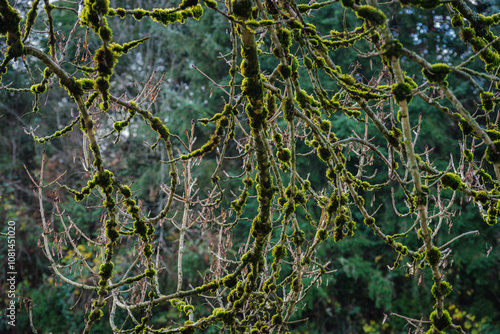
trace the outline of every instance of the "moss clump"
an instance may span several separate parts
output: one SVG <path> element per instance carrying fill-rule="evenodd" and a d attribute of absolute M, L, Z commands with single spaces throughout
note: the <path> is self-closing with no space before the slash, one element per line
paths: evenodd
<path fill-rule="evenodd" d="M 375 8 L 376 7 L 365 5 L 361 6 L 358 6 L 356 10 L 356 16 L 361 18 L 367 21 L 370 25 L 375 26 L 383 26 L 385 23 L 387 19 L 386 15 L 380 10 Z"/>
<path fill-rule="evenodd" d="M 89 318 L 89 320 L 92 321 L 96 321 L 100 319 L 104 314 L 102 310 L 100 309 L 95 309 L 90 313 Z"/>
<path fill-rule="evenodd" d="M 102 264 L 99 269 L 99 274 L 104 280 L 108 279 L 113 276 L 112 275 L 112 274 L 114 267 L 113 261 L 108 263 Z"/>
<path fill-rule="evenodd" d="M 474 130 L 472 127 L 466 120 L 462 119 L 459 122 L 459 126 L 463 134 L 466 136 L 473 134 Z"/>
<path fill-rule="evenodd" d="M 280 74 L 284 80 L 290 77 L 292 73 L 292 67 L 288 65 L 286 65 L 280 64 L 277 69 Z"/>
<path fill-rule="evenodd" d="M 500 140 L 495 140 L 494 143 L 495 148 L 496 152 L 495 153 L 491 146 L 488 146 L 486 149 L 485 154 L 485 158 L 489 163 L 494 164 L 500 162 Z"/>
<path fill-rule="evenodd" d="M 437 287 L 438 286 L 434 283 L 431 289 L 431 292 L 435 298 L 436 299 L 440 298 L 441 297 L 445 297 L 451 293 L 453 289 L 451 284 L 445 281 L 442 281 L 440 285 L 441 287 L 440 291 L 438 291 Z"/>
<path fill-rule="evenodd" d="M 466 28 L 462 28 L 460 33 L 460 37 L 463 41 L 468 42 L 472 41 L 473 37 L 474 39 L 476 35 L 475 32 L 475 30 L 469 27 L 464 27 Z"/>
<path fill-rule="evenodd" d="M 108 42 L 111 40 L 112 36 L 112 30 L 107 26 L 101 26 L 99 29 L 99 37 L 104 41 Z"/>
<path fill-rule="evenodd" d="M 463 152 L 463 154 L 466 160 L 470 162 L 472 162 L 474 160 L 474 156 L 472 152 L 468 149 L 465 149 Z"/>
<path fill-rule="evenodd" d="M 483 109 L 486 111 L 491 111 L 494 109 L 495 103 L 494 98 L 494 94 L 491 92 L 481 92 L 480 95 L 480 97 Z"/>
<path fill-rule="evenodd" d="M 156 273 L 156 270 L 154 269 L 147 269 L 145 272 L 145 276 L 149 278 L 153 278 Z"/>
<path fill-rule="evenodd" d="M 370 226 L 374 225 L 375 221 L 375 218 L 371 217 L 367 218 L 365 218 L 364 223 L 369 226 Z"/>
<path fill-rule="evenodd" d="M 418 7 L 425 9 L 433 9 L 443 4 L 439 1 L 441 0 L 420 0 L 418 4 Z"/>
<path fill-rule="evenodd" d="M 464 184 L 461 180 L 459 175 L 455 173 L 446 173 L 441 179 L 441 185 L 445 188 L 449 188 L 453 190 L 457 190 L 458 189 L 463 188 Z"/>
<path fill-rule="evenodd" d="M 322 120 L 320 124 L 320 128 L 322 131 L 327 132 L 329 131 L 331 126 L 331 122 L 328 120 Z"/>
<path fill-rule="evenodd" d="M 233 7 L 233 11 L 236 16 L 246 20 L 250 19 L 252 14 L 252 1 L 250 0 L 233 0 L 232 3 Z"/>
<path fill-rule="evenodd" d="M 278 38 L 283 48 L 288 49 L 292 44 L 292 39 L 290 30 L 286 28 L 284 28 L 277 32 Z"/>
<path fill-rule="evenodd" d="M 285 148 L 278 151 L 277 156 L 280 162 L 285 163 L 289 162 L 291 159 L 291 152 L 289 149 Z"/>
<path fill-rule="evenodd" d="M 452 18 L 451 23 L 452 27 L 458 28 L 456 27 L 462 27 L 464 26 L 464 22 L 462 16 L 459 14 L 455 14 Z"/>
<path fill-rule="evenodd" d="M 283 322 L 283 318 L 281 314 L 276 314 L 272 317 L 271 321 L 273 325 L 278 325 L 282 323 Z"/>
<path fill-rule="evenodd" d="M 213 0 L 204 0 L 205 5 L 209 8 L 215 9 L 216 7 L 217 9 L 217 1 Z"/>
<path fill-rule="evenodd" d="M 321 146 L 322 147 L 319 147 L 317 151 L 318 155 L 318 157 L 322 160 L 326 162 L 331 158 L 332 154 L 329 148 Z"/>
<path fill-rule="evenodd" d="M 406 83 L 399 83 L 393 85 L 391 91 L 396 102 L 401 102 L 399 101 L 407 100 L 409 96 L 410 96 L 412 92 L 412 88 L 410 84 Z"/>
<path fill-rule="evenodd" d="M 341 0 L 341 2 L 342 6 L 348 8 L 352 8 L 354 6 L 355 2 L 354 0 Z"/>
<path fill-rule="evenodd" d="M 485 170 L 481 168 L 481 169 L 478 170 L 477 174 L 480 175 L 484 183 L 489 183 L 493 184 L 494 182 L 492 176 L 485 171 Z"/>
<path fill-rule="evenodd" d="M 273 248 L 272 252 L 272 256 L 276 259 L 280 259 L 284 258 L 287 254 L 287 250 L 286 246 L 285 246 L 278 244 Z"/>
<path fill-rule="evenodd" d="M 328 231 L 327 231 L 324 229 L 319 229 L 316 234 L 316 238 L 323 241 L 327 239 L 328 237 Z"/>
<path fill-rule="evenodd" d="M 35 84 L 30 87 L 30 91 L 35 94 L 40 94 L 44 93 L 47 89 L 47 86 L 44 84 Z"/>
<path fill-rule="evenodd" d="M 401 56 L 403 48 L 403 46 L 401 42 L 397 40 L 392 40 L 391 42 L 387 43 L 382 46 L 382 50 L 384 51 L 383 55 L 383 59 L 386 64 L 386 65 L 390 65 L 390 61 L 393 59 L 399 59 Z"/>
<path fill-rule="evenodd" d="M 439 331 L 441 331 L 445 329 L 451 325 L 452 321 L 452 319 L 448 311 L 444 310 L 443 309 L 443 314 L 441 318 L 437 318 L 437 312 L 436 310 L 431 313 L 430 318 L 431 321 L 434 327 Z"/>
<path fill-rule="evenodd" d="M 426 259 L 428 263 L 432 266 L 434 266 L 438 264 L 441 258 L 441 253 L 437 247 L 435 245 L 430 251 L 426 250 Z"/>
<path fill-rule="evenodd" d="M 198 4 L 198 0 L 183 0 L 179 6 L 179 9 L 187 9 L 185 8 L 196 6 Z"/>
<path fill-rule="evenodd" d="M 440 83 L 444 81 L 447 77 L 450 71 L 450 70 L 449 66 L 443 63 L 438 63 L 433 65 L 432 65 L 430 70 L 423 68 L 422 71 L 423 74 L 428 81 L 432 83 Z"/>
<path fill-rule="evenodd" d="M 230 288 L 234 287 L 237 283 L 237 278 L 236 276 L 231 274 L 232 275 L 228 275 L 222 279 L 222 284 L 227 287 Z"/>
<path fill-rule="evenodd" d="M 106 77 L 111 75 L 114 67 L 117 61 L 114 52 L 108 47 L 102 47 L 95 51 L 95 61 L 97 64 L 97 70 L 100 76 Z"/>
<path fill-rule="evenodd" d="M 300 247 L 305 241 L 305 232 L 302 230 L 295 230 L 292 235 L 292 240 L 293 244 L 297 247 Z"/>
<path fill-rule="evenodd" d="M 310 57 L 305 56 L 303 59 L 304 66 L 308 69 L 312 69 L 313 67 L 313 62 Z"/>

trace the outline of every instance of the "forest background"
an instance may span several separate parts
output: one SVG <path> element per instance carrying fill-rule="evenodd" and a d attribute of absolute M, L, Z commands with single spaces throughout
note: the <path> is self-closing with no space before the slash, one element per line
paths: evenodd
<path fill-rule="evenodd" d="M 63 89 L 55 89 L 34 98 L 29 92 L 13 92 L 3 88 L 0 92 L 0 222 L 15 221 L 17 225 L 17 333 L 30 333 L 28 309 L 32 310 L 33 324 L 42 332 L 64 333 L 81 332 L 85 324 L 82 320 L 88 312 L 90 296 L 61 282 L 50 270 L 48 260 L 42 255 L 40 213 L 33 183 L 27 172 L 38 176 L 45 153 L 47 179 L 53 179 L 67 170 L 66 177 L 85 184 L 90 175 L 82 169 L 84 154 L 81 136 L 74 131 L 62 139 L 39 144 L 26 132 L 37 127 L 37 134 L 63 128 L 78 110 Z M 192 132 L 200 144 L 209 140 L 212 130 L 196 120 L 210 117 L 224 108 L 225 88 L 218 85 L 231 81 L 227 59 L 232 47 L 228 21 L 216 11 L 205 10 L 199 22 L 194 20 L 163 26 L 151 21 L 122 20 L 116 17 L 108 20 L 116 41 L 129 41 L 149 37 L 128 55 L 121 57 L 112 80 L 113 90 L 130 98 L 142 93 L 146 98 L 142 106 L 161 118 L 170 129 L 178 129 L 185 141 Z M 323 277 L 323 284 L 313 286 L 299 305 L 289 330 L 299 333 L 405 333 L 413 329 L 405 319 L 394 314 L 426 318 L 432 307 L 431 283 L 428 272 L 411 276 L 405 263 L 390 271 L 396 258 L 394 251 L 359 222 L 355 236 L 336 243 L 331 239 L 318 249 L 318 257 L 331 259 L 330 268 L 336 271 Z M 464 197 L 454 203 L 454 218 L 442 226 L 441 245 L 468 231 L 479 231 L 452 242 L 447 259 L 446 278 L 453 286 L 454 291 L 447 299 L 446 307 L 455 322 L 470 333 L 500 333 L 500 269 L 499 230 L 486 224 L 471 202 Z M 394 1 L 385 7 L 389 28 L 403 44 L 430 62 L 461 63 L 474 53 L 459 39 L 459 29 L 452 27 L 450 14 L 444 5 L 430 11 L 414 7 L 404 7 Z M 167 183 L 168 167 L 160 161 L 166 161 L 165 150 L 149 150 L 145 144 L 155 142 L 145 126 L 135 125 L 122 134 L 119 147 L 106 157 L 110 167 L 115 167 L 123 180 L 134 180 L 133 189 L 143 208 L 156 215 L 164 205 L 167 197 L 159 185 Z M 459 144 L 463 135 L 458 125 L 416 98 L 411 107 L 421 115 L 417 150 L 431 149 L 441 157 L 432 163 L 444 171 L 451 161 L 458 161 L 463 149 Z M 200 228 L 186 236 L 185 279 L 195 285 L 203 283 L 205 272 L 213 269 L 213 236 Z M 59 188 L 44 194 L 48 212 L 56 208 L 49 203 L 57 199 L 78 228 L 98 235 L 102 227 L 103 208 L 95 208 L 91 202 L 75 202 L 72 195 Z M 399 233 L 412 226 L 415 216 L 395 217 L 392 210 L 409 211 L 400 189 L 387 187 L 376 193 L 383 203 L 377 214 L 377 221 L 387 233 Z M 320 32 L 352 30 L 362 22 L 353 11 L 333 2 L 320 10 L 312 12 L 306 17 Z M 329 55 L 345 73 L 355 73 L 360 79 L 382 69 L 366 57 L 359 57 L 357 49 L 341 47 Z M 157 241 L 164 246 L 162 281 L 175 281 L 178 232 L 165 228 Z M 2 78 L 2 84 L 14 88 L 30 87 L 34 82 L 26 72 L 26 65 L 35 77 L 41 77 L 41 67 L 38 63 L 18 60 Z M 99 44 L 99 39 L 84 27 L 75 26 L 67 52 L 69 58 L 82 62 L 88 61 L 86 48 Z M 54 1 L 53 5 L 75 10 L 53 10 L 56 35 L 62 44 L 76 22 L 77 3 Z M 203 192 L 212 189 L 212 172 L 218 163 L 217 154 L 209 153 L 196 163 L 196 188 Z M 447 81 L 464 106 L 475 109 L 478 94 L 467 80 L 459 75 L 450 76 Z M 332 128 L 338 138 L 349 137 L 364 126 L 346 115 L 330 117 Z M 325 166 L 299 162 L 298 174 L 307 176 L 313 185 L 325 183 Z M 175 7 L 178 3 L 171 1 L 112 1 L 110 7 L 136 8 Z M 476 0 L 467 3 L 477 11 L 487 15 L 500 13 L 500 6 L 496 0 Z M 62 249 L 55 255 L 62 264 L 71 265 L 74 253 L 68 245 L 61 245 Z M 408 77 L 422 77 L 421 68 L 402 57 Z M 5 278 L 7 245 L 2 242 L 0 246 L 0 276 Z M 33 33 L 30 42 L 44 47 L 48 43 L 46 35 Z M 91 331 L 97 333 L 110 333 L 109 322 L 99 321 Z M 25 17 L 31 3 L 20 1 L 14 6 Z M 43 31 L 48 23 L 42 14 L 33 31 Z M 172 309 L 165 308 L 163 318 L 176 321 L 178 317 Z M 223 166 L 226 172 L 240 173 L 239 166 L 229 163 Z M 262 59 L 261 68 L 272 73 L 275 64 Z M 7 303 L 6 283 L 2 280 L 0 301 Z M 481 71 L 485 65 L 478 58 L 472 62 L 472 68 Z M 236 245 L 246 243 L 234 233 L 230 242 Z M 85 257 L 92 247 L 81 246 L 80 251 Z M 0 332 L 5 333 L 9 328 L 2 318 Z M 247 214 L 258 208 L 249 200 Z M 6 38 L 1 38 L 2 52 L 6 52 Z M 299 72 L 302 78 L 308 75 L 301 66 Z M 334 85 L 325 82 L 325 90 L 333 89 Z M 238 193 L 239 184 L 229 188 Z"/>

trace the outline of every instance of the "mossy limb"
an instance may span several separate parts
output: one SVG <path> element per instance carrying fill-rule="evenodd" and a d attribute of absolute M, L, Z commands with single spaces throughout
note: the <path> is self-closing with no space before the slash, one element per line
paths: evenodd
<path fill-rule="evenodd" d="M 447 310 L 443 310 L 443 312 L 442 317 L 438 318 L 437 316 L 437 312 L 436 310 L 431 313 L 430 318 L 431 321 L 433 325 L 438 331 L 442 331 L 443 330 L 450 326 L 452 322 L 452 318 Z"/>
<path fill-rule="evenodd" d="M 380 10 L 372 6 L 366 5 L 361 5 L 363 6 L 358 6 L 356 9 L 356 16 L 357 16 L 367 21 L 371 25 L 376 27 L 377 26 L 383 26 L 387 20 L 387 18 L 385 14 Z"/>
<path fill-rule="evenodd" d="M 459 175 L 455 173 L 446 173 L 441 179 L 441 185 L 445 188 L 449 188 L 453 190 L 457 190 L 463 188 L 464 184 L 461 179 Z"/>
<path fill-rule="evenodd" d="M 422 71 L 423 74 L 428 81 L 432 83 L 440 83 L 446 80 L 447 77 L 450 72 L 450 69 L 448 65 L 443 63 L 438 63 L 432 65 L 430 70 L 423 68 Z"/>

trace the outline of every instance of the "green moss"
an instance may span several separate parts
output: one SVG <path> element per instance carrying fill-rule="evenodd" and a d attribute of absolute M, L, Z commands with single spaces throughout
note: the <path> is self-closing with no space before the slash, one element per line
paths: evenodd
<path fill-rule="evenodd" d="M 250 0 L 234 0 L 232 1 L 233 11 L 236 16 L 246 20 L 250 19 L 252 14 L 252 1 Z"/>
<path fill-rule="evenodd" d="M 317 233 L 316 234 L 316 238 L 323 241 L 327 239 L 328 237 L 328 231 L 327 231 L 324 229 L 318 229 Z"/>
<path fill-rule="evenodd" d="M 313 62 L 310 57 L 305 56 L 303 59 L 304 66 L 308 69 L 312 69 L 313 67 Z"/>
<path fill-rule="evenodd" d="M 295 203 L 299 205 L 303 205 L 307 203 L 307 198 L 304 192 L 299 192 L 295 194 L 294 199 Z"/>
<path fill-rule="evenodd" d="M 213 9 L 217 8 L 217 1 L 213 0 L 204 0 L 205 5 L 209 8 Z"/>
<path fill-rule="evenodd" d="M 341 2 L 342 6 L 348 8 L 352 8 L 354 6 L 355 2 L 355 0 L 341 0 Z"/>
<path fill-rule="evenodd" d="M 271 323 L 274 325 L 279 325 L 283 322 L 283 318 L 281 314 L 276 314 L 274 315 L 273 315 L 271 319 Z"/>
<path fill-rule="evenodd" d="M 116 57 L 110 48 L 103 46 L 96 50 L 94 58 L 97 65 L 96 67 L 98 72 L 100 76 L 110 76 L 117 61 Z"/>
<path fill-rule="evenodd" d="M 452 318 L 447 310 L 443 310 L 443 314 L 441 318 L 437 318 L 437 310 L 435 310 L 430 314 L 430 319 L 434 327 L 439 331 L 441 331 L 445 329 L 450 326 L 452 322 Z"/>
<path fill-rule="evenodd" d="M 143 253 L 146 258 L 148 258 L 153 254 L 151 245 L 148 244 L 143 247 Z"/>
<path fill-rule="evenodd" d="M 289 49 L 289 48 L 292 44 L 292 38 L 290 30 L 286 28 L 283 28 L 277 32 L 278 38 L 280 42 L 282 47 L 285 49 Z"/>
<path fill-rule="evenodd" d="M 494 182 L 492 176 L 485 171 L 485 170 L 481 168 L 481 169 L 478 170 L 477 174 L 480 175 L 484 183 L 489 183 L 493 184 Z"/>
<path fill-rule="evenodd" d="M 225 276 L 221 281 L 224 286 L 230 288 L 234 287 L 237 283 L 237 277 L 233 274 L 232 274 Z"/>
<path fill-rule="evenodd" d="M 181 9 L 187 9 L 185 8 L 196 6 L 198 4 L 198 0 L 182 0 L 182 1 L 178 8 Z"/>
<path fill-rule="evenodd" d="M 356 16 L 357 16 L 365 20 L 371 24 L 369 25 L 376 26 L 383 26 L 385 23 L 387 19 L 386 15 L 380 10 L 375 8 L 376 7 L 365 5 L 361 5 L 363 6 L 358 6 L 356 9 Z"/>
<path fill-rule="evenodd" d="M 35 94 L 40 94 L 44 93 L 47 89 L 47 85 L 43 84 L 35 84 L 30 87 L 30 91 Z"/>
<path fill-rule="evenodd" d="M 322 120 L 320 124 L 320 128 L 322 131 L 327 132 L 330 130 L 331 126 L 331 122 L 328 120 Z"/>
<path fill-rule="evenodd" d="M 292 234 L 292 240 L 293 244 L 297 247 L 300 247 L 305 241 L 305 232 L 302 230 L 295 230 Z"/>
<path fill-rule="evenodd" d="M 459 126 L 463 134 L 466 136 L 470 135 L 474 133 L 474 129 L 472 127 L 465 119 L 461 119 L 459 122 Z"/>
<path fill-rule="evenodd" d="M 100 265 L 99 271 L 99 275 L 105 280 L 110 278 L 111 276 L 112 278 L 112 274 L 114 267 L 114 263 L 112 262 L 108 262 L 110 263 L 105 263 Z"/>
<path fill-rule="evenodd" d="M 286 121 L 290 122 L 294 119 L 295 113 L 295 107 L 292 98 L 287 98 L 284 100 L 283 107 L 284 117 Z"/>
<path fill-rule="evenodd" d="M 437 247 L 435 246 L 433 246 L 433 247 L 430 251 L 426 250 L 426 259 L 428 263 L 432 266 L 438 265 L 441 258 L 441 253 Z"/>
<path fill-rule="evenodd" d="M 453 190 L 455 190 L 460 189 L 464 187 L 464 184 L 461 179 L 459 175 L 455 173 L 446 173 L 441 179 L 441 185 L 445 188 L 449 188 Z"/>
<path fill-rule="evenodd" d="M 402 53 L 403 47 L 402 43 L 395 39 L 385 44 L 382 47 L 383 54 L 382 59 L 386 65 L 390 66 L 390 63 L 392 59 L 398 59 L 400 58 Z"/>
<path fill-rule="evenodd" d="M 499 163 L 500 161 L 500 140 L 495 140 L 494 142 L 494 146 L 496 151 L 495 153 L 491 146 L 488 146 L 486 149 L 485 154 L 485 158 L 488 162 L 492 164 Z"/>
<path fill-rule="evenodd" d="M 112 30 L 107 26 L 101 26 L 99 29 L 99 37 L 104 41 L 108 42 L 111 40 L 112 36 Z"/>
<path fill-rule="evenodd" d="M 326 162 L 331 158 L 332 154 L 329 148 L 321 146 L 321 147 L 318 148 L 317 153 L 318 153 L 318 157 L 322 160 Z"/>
<path fill-rule="evenodd" d="M 365 218 L 364 221 L 365 224 L 369 226 L 370 226 L 374 225 L 375 221 L 375 218 L 371 217 L 367 218 Z"/>
<path fill-rule="evenodd" d="M 433 65 L 432 65 L 430 70 L 423 68 L 422 71 L 423 74 L 429 82 L 436 83 L 440 83 L 446 80 L 447 77 L 450 71 L 450 70 L 449 66 L 443 63 L 438 63 Z"/>
<path fill-rule="evenodd" d="M 285 163 L 289 162 L 291 159 L 291 152 L 289 149 L 285 148 L 280 150 L 279 150 L 277 154 L 278 159 L 282 162 Z"/>
<path fill-rule="evenodd" d="M 280 74 L 284 80 L 290 77 L 292 73 L 292 67 L 288 65 L 279 64 L 277 69 Z"/>
<path fill-rule="evenodd" d="M 468 149 L 465 149 L 463 152 L 463 154 L 466 160 L 470 162 L 472 162 L 474 160 L 474 156 L 472 152 Z"/>
<path fill-rule="evenodd" d="M 392 87 L 391 92 L 393 95 L 394 99 L 398 102 L 405 100 L 407 100 L 410 95 L 411 97 L 412 89 L 412 88 L 410 84 L 406 83 L 400 83 L 398 84 L 394 84 Z"/>
<path fill-rule="evenodd" d="M 420 0 L 418 4 L 418 7 L 420 7 L 424 9 L 433 9 L 443 4 L 439 1 L 441 0 Z"/>
<path fill-rule="evenodd" d="M 494 94 L 491 92 L 481 92 L 480 95 L 480 97 L 483 109 L 486 111 L 491 111 L 494 109 L 495 103 L 494 98 Z"/>
<path fill-rule="evenodd" d="M 153 278 L 155 276 L 156 272 L 156 270 L 154 269 L 147 269 L 145 272 L 145 276 L 149 278 Z"/>
<path fill-rule="evenodd" d="M 163 24 L 164 25 L 168 25 L 170 24 L 178 21 L 182 23 L 184 22 L 184 18 L 182 14 L 182 12 L 174 11 L 170 9 L 164 9 L 154 8 L 150 13 L 149 11 L 149 16 L 155 21 Z"/>
<path fill-rule="evenodd" d="M 452 16 L 451 23 L 452 27 L 459 28 L 464 26 L 464 24 L 463 17 L 458 13 Z"/>
<path fill-rule="evenodd" d="M 434 283 L 431 289 L 431 293 L 432 293 L 435 299 L 439 299 L 441 297 L 445 297 L 451 293 L 452 292 L 452 288 L 451 284 L 445 281 L 442 281 L 440 285 L 441 287 L 440 291 L 439 292 L 435 283 Z"/>
<path fill-rule="evenodd" d="M 89 320 L 92 321 L 96 321 L 100 319 L 104 314 L 104 312 L 100 309 L 95 309 L 90 313 L 89 318 Z"/>

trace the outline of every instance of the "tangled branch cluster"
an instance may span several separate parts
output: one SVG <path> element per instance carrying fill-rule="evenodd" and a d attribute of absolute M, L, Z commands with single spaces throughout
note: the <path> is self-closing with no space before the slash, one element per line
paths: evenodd
<path fill-rule="evenodd" d="M 78 22 L 99 37 L 100 47 L 88 51 L 93 57 L 86 63 L 74 64 L 71 73 L 65 66 L 68 43 L 57 42 L 53 12 L 65 10 L 46 1 L 43 13 L 38 8 L 40 1 L 34 0 L 24 22 L 8 0 L 0 0 L 0 34 L 6 37 L 7 48 L 0 69 L 2 75 L 16 58 L 37 59 L 44 64 L 43 79 L 28 89 L 37 98 L 59 84 L 77 106 L 78 114 L 69 125 L 45 137 L 29 132 L 40 145 L 64 136 L 79 124 L 89 150 L 83 163 L 91 175 L 85 188 L 73 189 L 71 179 L 61 186 L 78 201 L 96 197 L 105 211 L 101 232 L 95 239 L 84 234 L 56 204 L 58 220 L 50 223 L 45 212 L 44 191 L 56 183 L 45 184 L 42 176 L 35 181 L 43 226 L 42 249 L 59 281 L 93 293 L 84 333 L 89 333 L 108 305 L 111 328 L 117 333 L 189 333 L 212 326 L 232 332 L 287 333 L 297 307 L 314 285 L 319 284 L 333 272 L 329 259 L 319 257 L 316 250 L 326 243 L 338 242 L 356 235 L 357 225 L 363 224 L 394 250 L 395 268 L 404 260 L 413 274 L 421 270 L 432 271 L 434 307 L 428 322 L 405 316 L 417 329 L 426 327 L 432 334 L 450 327 L 462 333 L 463 329 L 453 323 L 443 304 L 453 288 L 444 278 L 444 246 L 435 242 L 444 222 L 451 221 L 457 193 L 473 201 L 489 225 L 497 224 L 500 171 L 500 135 L 496 111 L 500 41 L 490 28 L 500 24 L 500 14 L 486 17 L 473 12 L 463 0 L 453 0 L 446 3 L 453 25 L 460 28 L 462 40 L 475 50 L 470 59 L 460 64 L 432 64 L 407 48 L 390 31 L 384 5 L 375 0 L 341 0 L 341 5 L 361 19 L 355 30 L 324 33 L 307 21 L 309 15 L 339 4 L 334 1 L 304 4 L 280 0 L 235 0 L 219 3 L 214 0 L 184 0 L 177 7 L 168 9 L 112 8 L 108 0 L 86 0 Z M 113 86 L 114 69 L 120 58 L 147 40 L 115 41 L 108 20 L 152 20 L 164 26 L 200 18 L 205 10 L 212 10 L 227 19 L 232 50 L 226 57 L 231 79 L 227 84 L 216 84 L 226 93 L 224 110 L 198 122 L 213 128 L 213 133 L 203 145 L 195 145 L 193 132 L 185 143 L 179 133 L 173 133 L 167 122 L 154 115 L 139 98 L 127 100 Z M 169 183 L 161 185 L 167 199 L 155 216 L 141 206 L 141 199 L 134 198 L 134 187 L 125 183 L 104 156 L 134 122 L 147 124 L 158 139 L 151 149 L 166 150 Z M 417 153 L 416 145 L 420 129 L 417 111 L 409 103 L 414 99 L 423 99 L 435 113 L 443 113 L 463 131 L 461 158 L 444 169 L 434 167 L 432 149 Z M 185 237 L 203 230 L 213 237 L 212 265 L 202 284 L 194 286 L 184 280 Z M 377 212 L 368 199 L 393 187 L 403 191 L 407 212 L 392 211 L 396 222 L 401 216 L 413 217 L 414 225 L 402 234 L 390 235 L 377 222 Z M 168 223 L 177 229 L 176 287 L 165 290 L 159 278 L 163 269 L 160 258 L 165 246 L 159 234 Z M 342 70 L 329 56 L 346 48 L 353 48 L 363 57 L 370 57 L 382 70 L 369 79 Z M 446 81 L 451 74 L 465 76 L 480 93 L 481 112 L 472 113 L 464 107 Z M 213 188 L 204 194 L 197 192 L 194 173 L 208 153 L 217 158 L 211 179 Z M 53 252 L 64 239 L 74 250 L 80 274 L 64 271 Z M 39 12 L 47 18 L 48 51 L 29 41 Z M 156 322 L 157 310 L 169 302 L 182 318 L 169 326 Z M 358 124 L 351 136 L 337 138 L 332 122 L 341 119 Z M 443 4 L 437 0 L 399 0 L 402 5 L 432 9 Z M 407 77 L 401 58 L 421 67 L 423 75 L 420 79 Z M 320 185 L 309 180 L 300 165 L 308 165 L 324 175 Z M 123 262 L 123 254 L 132 243 L 137 251 L 131 264 Z M 485 64 L 481 73 L 466 67 L 478 56 Z M 90 260 L 80 252 L 79 245 L 89 243 L 95 247 Z M 241 180 L 239 195 L 224 191 L 233 180 Z M 122 119 L 107 125 L 103 114 L 121 115 Z M 126 322 L 118 323 L 116 317 L 118 308 L 127 312 Z M 276 65 L 270 73 L 261 69 L 263 59 Z M 233 244 L 235 229 L 247 233 L 238 238 L 247 242 Z M 336 90 L 325 90 L 324 82 L 336 83 Z M 226 170 L 227 162 L 237 163 L 239 170 Z M 356 45 L 371 45 L 372 51 L 361 51 Z M 52 239 L 54 229 L 61 230 L 59 241 Z M 442 99 L 430 98 L 429 92 L 440 92 Z M 409 240 L 418 240 L 419 247 L 410 246 Z M 65 39 L 71 41 L 75 26 Z"/>

